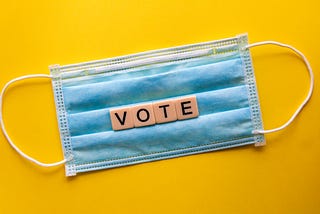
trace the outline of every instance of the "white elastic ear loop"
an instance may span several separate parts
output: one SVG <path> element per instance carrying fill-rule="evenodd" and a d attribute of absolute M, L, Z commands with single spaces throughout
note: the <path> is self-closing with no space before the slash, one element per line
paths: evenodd
<path fill-rule="evenodd" d="M 302 52 L 301 52 L 295 48 L 289 45 L 273 41 L 262 41 L 264 42 L 259 42 L 247 45 L 245 48 L 251 48 L 256 46 L 267 45 L 275 45 L 290 49 L 300 56 L 304 62 L 306 66 L 309 73 L 310 83 L 309 91 L 305 99 L 287 122 L 281 126 L 280 127 L 268 130 L 255 130 L 254 129 L 253 134 L 263 134 L 275 132 L 283 129 L 290 125 L 310 99 L 313 91 L 314 83 L 314 77 L 312 69 L 309 62 Z"/>
<path fill-rule="evenodd" d="M 9 143 L 12 147 L 14 149 L 23 157 L 28 160 L 40 166 L 45 167 L 51 167 L 61 165 L 65 163 L 66 163 L 67 160 L 65 159 L 61 161 L 53 163 L 43 163 L 31 157 L 20 150 L 13 142 L 9 136 L 6 130 L 3 120 L 3 98 L 7 88 L 12 84 L 18 81 L 26 79 L 35 78 L 52 78 L 52 76 L 51 75 L 41 74 L 36 74 L 32 75 L 29 75 L 23 76 L 13 79 L 5 84 L 5 85 L 1 92 L 0 97 L 0 122 L 3 133 Z"/>

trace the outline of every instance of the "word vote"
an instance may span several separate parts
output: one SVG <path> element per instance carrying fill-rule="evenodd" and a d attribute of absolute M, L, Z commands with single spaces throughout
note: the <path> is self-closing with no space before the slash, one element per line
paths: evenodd
<path fill-rule="evenodd" d="M 113 109 L 110 110 L 110 114 L 111 122 L 113 130 L 118 130 L 131 129 L 129 128 L 148 126 L 156 124 L 165 123 L 180 120 L 188 119 L 198 117 L 199 113 L 197 103 L 196 96 L 189 96 L 180 98 L 139 105 L 130 107 L 126 107 Z"/>

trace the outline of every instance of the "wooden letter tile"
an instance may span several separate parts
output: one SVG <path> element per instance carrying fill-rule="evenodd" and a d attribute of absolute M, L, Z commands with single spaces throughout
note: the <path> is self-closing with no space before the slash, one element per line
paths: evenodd
<path fill-rule="evenodd" d="M 175 100 L 176 111 L 178 120 L 182 120 L 192 118 L 198 117 L 199 114 L 198 109 L 197 103 L 196 96 L 188 96 L 190 97 L 185 97 L 179 98 Z"/>
<path fill-rule="evenodd" d="M 110 111 L 110 116 L 113 130 L 118 130 L 129 129 L 134 127 L 133 117 L 132 116 L 131 109 L 128 107 L 124 108 L 112 109 Z"/>
<path fill-rule="evenodd" d="M 132 113 L 133 117 L 134 125 L 135 127 L 139 127 L 153 125 L 155 124 L 155 119 L 153 110 L 153 106 L 150 102 L 150 104 L 147 104 L 135 106 L 131 108 Z"/>
<path fill-rule="evenodd" d="M 176 111 L 175 106 L 175 102 L 172 100 L 165 100 L 167 101 L 162 101 L 154 103 L 153 104 L 153 108 L 156 121 L 156 123 L 164 123 L 174 121 L 178 120 L 177 119 Z"/>

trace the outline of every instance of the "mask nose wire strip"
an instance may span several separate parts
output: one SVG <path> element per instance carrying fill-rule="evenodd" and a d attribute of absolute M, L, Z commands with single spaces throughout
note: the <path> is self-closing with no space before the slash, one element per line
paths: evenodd
<path fill-rule="evenodd" d="M 259 42 L 247 45 L 245 48 L 250 48 L 258 46 L 267 45 L 274 45 L 290 49 L 300 56 L 304 62 L 307 68 L 309 74 L 310 82 L 309 91 L 307 95 L 296 111 L 294 113 L 288 121 L 279 127 L 273 129 L 265 130 L 253 130 L 252 134 L 265 134 L 274 132 L 279 131 L 285 128 L 290 125 L 297 116 L 308 102 L 310 99 L 313 92 L 314 82 L 314 77 L 313 72 L 311 66 L 309 62 L 302 52 L 301 52 L 295 48 L 289 45 L 273 41 L 262 41 L 264 42 Z"/>
<path fill-rule="evenodd" d="M 36 74 L 32 75 L 29 75 L 23 76 L 13 79 L 6 83 L 1 92 L 0 97 L 0 122 L 2 131 L 8 142 L 14 150 L 18 153 L 23 157 L 28 160 L 40 166 L 45 167 L 52 167 L 64 164 L 68 161 L 65 159 L 61 161 L 53 163 L 44 163 L 39 161 L 32 157 L 31 157 L 20 150 L 13 142 L 9 136 L 6 130 L 3 119 L 3 98 L 6 91 L 9 86 L 14 83 L 22 80 L 34 78 L 52 78 L 52 76 L 51 75 L 41 74 Z"/>

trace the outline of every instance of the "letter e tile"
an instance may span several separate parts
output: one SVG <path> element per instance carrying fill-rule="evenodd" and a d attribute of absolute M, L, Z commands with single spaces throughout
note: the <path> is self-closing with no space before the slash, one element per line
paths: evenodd
<path fill-rule="evenodd" d="M 178 120 L 182 120 L 192 118 L 198 117 L 199 114 L 198 109 L 197 103 L 196 96 L 188 96 L 190 97 L 185 97 L 179 98 L 175 100 L 176 111 L 178 119 Z"/>

